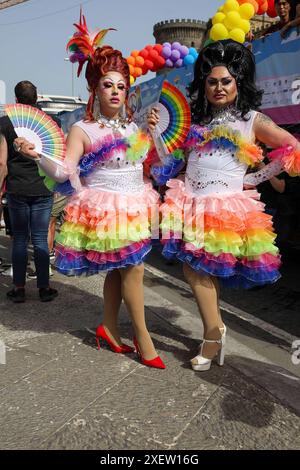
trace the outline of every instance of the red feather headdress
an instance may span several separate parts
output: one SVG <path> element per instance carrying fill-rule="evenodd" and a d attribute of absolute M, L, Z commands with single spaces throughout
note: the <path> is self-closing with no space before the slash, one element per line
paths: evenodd
<path fill-rule="evenodd" d="M 83 67 L 84 63 L 89 60 L 93 60 L 94 55 L 96 50 L 101 44 L 107 32 L 111 30 L 115 30 L 114 28 L 110 28 L 101 30 L 97 30 L 91 34 L 88 29 L 85 17 L 82 13 L 82 10 L 80 10 L 80 19 L 79 24 L 73 24 L 77 30 L 72 37 L 66 46 L 67 50 L 71 53 L 70 57 L 70 61 L 73 63 L 78 62 L 78 67 L 77 76 L 79 77 Z"/>

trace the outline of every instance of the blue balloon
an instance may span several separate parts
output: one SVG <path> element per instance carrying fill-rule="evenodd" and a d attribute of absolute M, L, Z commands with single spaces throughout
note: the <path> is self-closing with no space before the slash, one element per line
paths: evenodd
<path fill-rule="evenodd" d="M 185 56 L 183 60 L 184 65 L 187 65 L 194 64 L 195 60 L 195 56 L 194 58 L 191 54 L 189 54 Z"/>
<path fill-rule="evenodd" d="M 193 56 L 195 58 L 199 57 L 198 56 L 198 53 L 196 49 L 197 48 L 191 47 L 189 49 L 189 54 Z"/>

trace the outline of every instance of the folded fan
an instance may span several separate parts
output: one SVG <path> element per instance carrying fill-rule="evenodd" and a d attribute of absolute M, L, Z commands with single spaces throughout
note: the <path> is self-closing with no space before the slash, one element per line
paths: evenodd
<path fill-rule="evenodd" d="M 66 154 L 66 148 L 64 134 L 55 122 L 45 113 L 39 109 L 28 105 L 21 104 L 5 105 L 5 110 L 14 127 L 15 131 L 18 136 L 26 139 L 35 145 L 36 152 L 53 161 L 58 164 L 62 165 Z"/>
<path fill-rule="evenodd" d="M 185 97 L 177 87 L 166 81 L 164 81 L 161 93 L 157 107 L 159 110 L 160 119 L 158 125 L 156 125 L 154 136 L 154 141 L 159 154 L 166 155 L 173 152 L 177 149 L 182 146 L 190 130 L 191 122 L 191 117 L 190 108 L 187 100 Z"/>

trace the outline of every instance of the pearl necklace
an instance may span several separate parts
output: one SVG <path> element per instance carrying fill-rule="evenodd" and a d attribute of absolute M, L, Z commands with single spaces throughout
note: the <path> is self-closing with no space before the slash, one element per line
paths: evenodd
<path fill-rule="evenodd" d="M 99 113 L 97 117 L 97 122 L 99 123 L 99 127 L 101 128 L 108 127 L 106 128 L 110 128 L 114 131 L 117 131 L 120 127 L 124 129 L 126 128 L 126 126 L 129 122 L 128 118 L 121 118 L 119 117 L 115 119 L 111 119 L 107 118 L 101 114 Z"/>

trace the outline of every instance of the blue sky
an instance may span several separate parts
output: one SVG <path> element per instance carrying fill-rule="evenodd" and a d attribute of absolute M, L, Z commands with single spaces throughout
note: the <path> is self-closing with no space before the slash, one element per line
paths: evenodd
<path fill-rule="evenodd" d="M 0 80 L 6 83 L 6 99 L 8 103 L 14 99 L 13 90 L 15 84 L 19 81 L 26 79 L 36 84 L 40 93 L 64 95 L 71 95 L 72 85 L 72 65 L 63 59 L 67 56 L 65 48 L 68 39 L 74 32 L 73 23 L 79 20 L 80 1 L 76 0 L 29 0 L 23 4 L 0 11 L 0 33 L 1 55 Z M 155 42 L 153 35 L 153 24 L 166 19 L 187 18 L 201 19 L 205 21 L 214 14 L 219 6 L 223 4 L 224 0 L 187 0 L 179 2 L 175 0 L 87 0 L 82 0 L 81 4 L 90 29 L 110 27 L 115 27 L 119 31 L 108 33 L 107 42 L 122 51 L 126 57 L 133 49 L 141 49 L 147 45 Z M 74 79 L 75 94 L 85 98 L 87 94 L 84 76 Z"/>

